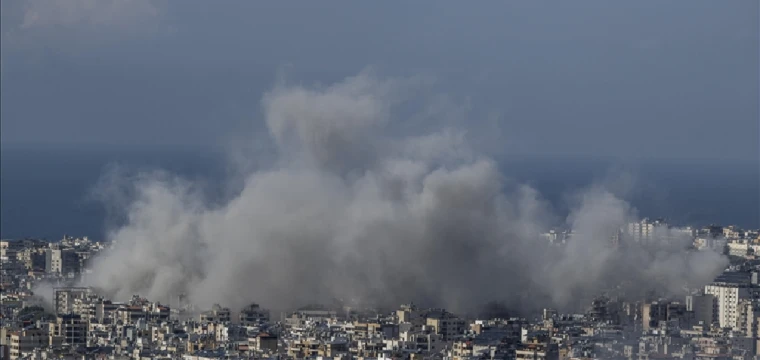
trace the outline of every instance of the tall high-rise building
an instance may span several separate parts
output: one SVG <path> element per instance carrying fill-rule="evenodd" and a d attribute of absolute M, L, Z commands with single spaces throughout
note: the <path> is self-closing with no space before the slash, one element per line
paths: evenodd
<path fill-rule="evenodd" d="M 728 328 L 736 330 L 741 330 L 740 307 L 741 300 L 748 300 L 757 299 L 760 294 L 760 289 L 753 282 L 753 277 L 751 273 L 735 272 L 736 273 L 727 272 L 718 277 L 713 283 L 705 286 L 705 294 L 712 295 L 716 298 L 716 317 L 717 322 L 721 328 Z"/>
<path fill-rule="evenodd" d="M 49 274 L 60 274 L 62 271 L 62 251 L 59 249 L 55 249 L 51 248 L 46 250 L 45 271 Z"/>

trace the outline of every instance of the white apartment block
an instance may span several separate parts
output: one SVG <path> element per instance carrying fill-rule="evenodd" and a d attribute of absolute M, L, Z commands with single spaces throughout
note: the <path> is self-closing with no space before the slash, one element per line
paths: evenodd
<path fill-rule="evenodd" d="M 662 221 L 657 220 L 653 222 L 646 218 L 638 222 L 633 222 L 628 224 L 628 235 L 636 242 L 649 242 L 655 239 L 658 231 L 662 230 L 662 228 L 667 229 L 667 224 Z"/>
<path fill-rule="evenodd" d="M 736 330 L 741 330 L 741 314 L 740 303 L 744 300 L 748 300 L 757 298 L 759 293 L 758 288 L 752 287 L 748 284 L 713 283 L 705 286 L 705 294 L 712 295 L 716 298 L 716 316 L 718 323 L 721 328 L 730 328 Z"/>

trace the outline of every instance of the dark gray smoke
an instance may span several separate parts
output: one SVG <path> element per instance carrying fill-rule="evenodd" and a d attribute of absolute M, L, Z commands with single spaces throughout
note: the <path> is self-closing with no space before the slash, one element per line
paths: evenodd
<path fill-rule="evenodd" d="M 537 306 L 571 307 L 596 295 L 600 290 L 626 283 L 629 289 L 654 288 L 677 292 L 684 283 L 700 285 L 711 280 L 725 266 L 724 258 L 713 252 L 686 252 L 680 240 L 653 250 L 639 246 L 611 247 L 610 238 L 625 222 L 634 220 L 634 210 L 603 187 L 589 187 L 566 222 L 577 233 L 565 248 L 549 247 L 536 235 L 547 228 L 553 215 L 534 188 L 510 185 L 493 160 L 469 147 L 466 134 L 451 128 L 427 134 L 391 136 L 384 130 L 396 120 L 394 110 L 409 92 L 405 81 L 383 81 L 364 73 L 328 87 L 279 86 L 263 97 L 266 122 L 277 152 L 275 164 L 249 174 L 241 191 L 226 204 L 211 206 L 196 192 L 192 183 L 169 176 L 144 174 L 130 183 L 133 194 L 127 206 L 127 223 L 110 234 L 117 246 L 97 260 L 89 283 L 121 299 L 137 293 L 162 302 L 185 292 L 191 302 L 205 308 L 216 302 L 238 309 L 254 301 L 275 309 L 340 299 L 370 302 L 391 306 L 411 300 L 465 312 L 494 300 L 521 309 Z"/>

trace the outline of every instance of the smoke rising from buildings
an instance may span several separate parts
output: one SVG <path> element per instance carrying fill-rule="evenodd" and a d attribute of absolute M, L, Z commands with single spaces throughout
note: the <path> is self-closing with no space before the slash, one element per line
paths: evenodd
<path fill-rule="evenodd" d="M 210 205 L 191 182 L 165 174 L 142 174 L 125 182 L 131 196 L 112 198 L 125 208 L 126 224 L 110 232 L 116 247 L 97 258 L 87 283 L 121 300 L 137 293 L 165 303 L 184 292 L 190 302 L 205 308 L 217 303 L 239 309 L 252 302 L 279 309 L 336 299 L 366 301 L 392 306 L 409 300 L 466 312 L 494 300 L 519 310 L 545 306 L 572 308 L 611 287 L 623 287 L 629 292 L 653 288 L 675 293 L 685 284 L 700 285 L 710 281 L 726 264 L 722 256 L 713 252 L 684 252 L 685 243 L 673 240 L 654 248 L 634 245 L 614 247 L 609 239 L 624 223 L 635 219 L 635 210 L 602 186 L 591 186 L 584 192 L 566 222 L 576 234 L 565 247 L 550 247 L 537 236 L 556 216 L 534 188 L 512 184 L 493 160 L 468 145 L 467 133 L 449 128 L 426 134 L 389 135 L 384 129 L 398 119 L 395 110 L 409 93 L 409 82 L 379 79 L 369 73 L 362 73 L 337 84 L 320 88 L 280 85 L 263 97 L 266 123 L 277 152 L 271 165 L 248 174 L 240 192 L 226 203 Z"/>

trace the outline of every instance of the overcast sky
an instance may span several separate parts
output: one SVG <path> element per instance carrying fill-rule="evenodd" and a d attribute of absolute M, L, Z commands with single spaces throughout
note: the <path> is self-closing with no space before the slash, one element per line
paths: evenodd
<path fill-rule="evenodd" d="M 497 121 L 501 150 L 523 154 L 600 154 L 624 157 L 758 159 L 758 60 L 759 6 L 757 0 L 605 1 L 382 1 L 370 2 L 274 1 L 31 0 L 2 2 L 2 144 L 85 144 L 197 146 L 216 146 L 261 132 L 260 97 L 272 85 L 278 71 L 285 71 L 289 79 L 305 83 L 338 81 L 371 66 L 386 76 L 426 75 L 436 79 L 436 91 L 447 94 L 456 104 L 467 104 L 469 127 L 478 128 Z"/>

